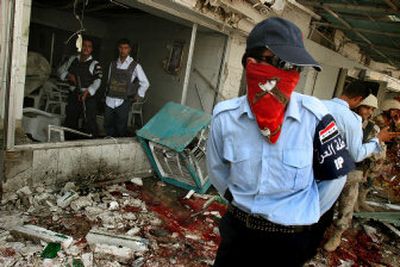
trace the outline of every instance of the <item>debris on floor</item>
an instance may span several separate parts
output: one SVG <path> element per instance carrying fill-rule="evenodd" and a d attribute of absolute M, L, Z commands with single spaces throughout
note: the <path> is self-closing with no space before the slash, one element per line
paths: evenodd
<path fill-rule="evenodd" d="M 307 267 L 328 266 L 341 267 L 352 266 L 350 267 L 367 266 L 375 267 L 380 266 L 387 266 L 391 267 L 400 266 L 400 163 L 400 143 L 392 143 L 388 148 L 386 161 L 378 177 L 373 180 L 372 189 L 368 196 L 368 205 L 372 207 L 375 211 L 371 212 L 364 211 L 355 213 L 353 219 L 352 227 L 345 231 L 342 237 L 342 242 L 336 251 L 329 253 L 321 249 L 313 260 L 306 264 Z M 327 235 L 328 236 L 331 229 L 329 229 Z"/>
<path fill-rule="evenodd" d="M 149 266 L 208 266 L 212 265 L 219 242 L 218 222 L 226 210 L 226 206 L 221 199 L 211 195 L 202 195 L 191 192 L 162 183 L 156 178 L 135 178 L 128 182 L 118 184 L 82 189 L 78 184 L 68 183 L 59 191 L 42 188 L 23 187 L 15 193 L 4 198 L 0 207 L 0 266 Z"/>
<path fill-rule="evenodd" d="M 212 188 L 207 194 L 201 194 L 168 184 L 154 177 L 145 178 L 127 178 L 117 184 L 90 184 L 90 180 L 78 179 L 74 183 L 69 182 L 57 190 L 41 186 L 33 187 L 24 187 L 13 193 L 4 195 L 0 207 L 0 266 L 68 266 L 72 267 L 89 266 L 182 267 L 199 267 L 212 266 L 220 239 L 218 224 L 228 207 Z M 396 208 L 400 203 L 400 196 L 390 186 L 400 184 L 400 176 L 396 175 L 397 167 L 384 171 L 382 177 L 374 182 L 374 190 L 369 197 L 370 203 L 378 203 L 374 207 L 380 209 L 375 212 L 364 212 L 356 213 L 352 227 L 343 234 L 341 246 L 334 252 L 328 253 L 320 249 L 314 259 L 304 265 L 309 267 L 384 266 L 400 266 L 400 229 L 399 212 Z"/>
<path fill-rule="evenodd" d="M 13 236 L 18 237 L 22 237 L 26 239 L 30 239 L 31 240 L 40 242 L 42 240 L 46 242 L 58 243 L 59 244 L 64 248 L 68 248 L 72 243 L 73 242 L 73 238 L 62 234 L 51 231 L 35 225 L 23 225 L 25 226 L 20 226 L 12 228 L 10 231 Z"/>

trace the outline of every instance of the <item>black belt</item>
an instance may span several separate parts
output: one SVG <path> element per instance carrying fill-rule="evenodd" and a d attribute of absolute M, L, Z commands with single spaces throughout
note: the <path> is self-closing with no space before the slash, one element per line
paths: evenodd
<path fill-rule="evenodd" d="M 264 218 L 257 215 L 253 215 L 243 211 L 240 209 L 230 204 L 227 211 L 232 214 L 234 218 L 235 218 L 245 225 L 248 229 L 258 230 L 268 232 L 288 233 L 288 234 L 304 232 L 310 230 L 312 226 L 305 225 L 307 226 L 287 226 L 274 223 Z"/>

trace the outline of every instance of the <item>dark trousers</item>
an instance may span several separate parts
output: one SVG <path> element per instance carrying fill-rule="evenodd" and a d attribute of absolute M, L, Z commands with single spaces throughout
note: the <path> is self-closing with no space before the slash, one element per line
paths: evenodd
<path fill-rule="evenodd" d="M 335 206 L 334 204 L 333 207 L 322 215 L 318 222 L 319 223 L 314 224 L 312 228 L 312 240 L 310 243 L 311 248 L 310 250 L 311 254 L 309 255 L 309 259 L 310 258 L 314 257 L 317 251 L 317 250 L 321 245 L 321 241 L 323 240 L 325 233 L 328 228 L 333 222 Z"/>
<path fill-rule="evenodd" d="M 125 100 L 122 104 L 114 109 L 111 108 L 106 105 L 105 109 L 104 118 L 104 125 L 106 132 L 108 136 L 117 137 L 126 137 L 128 130 L 128 123 L 129 113 L 131 105 L 131 100 Z"/>
<path fill-rule="evenodd" d="M 78 93 L 75 91 L 69 94 L 68 98 L 68 102 L 66 108 L 66 118 L 64 122 L 65 126 L 72 129 L 79 130 L 79 119 L 82 118 L 83 120 L 83 131 L 93 135 L 93 137 L 96 137 L 98 133 L 96 119 L 97 109 L 97 105 L 96 100 L 94 96 L 90 96 L 86 98 L 85 103 L 78 100 Z M 66 132 L 66 139 L 75 139 L 82 138 L 81 136 Z M 86 107 L 86 113 L 84 107 L 84 103 Z"/>
<path fill-rule="evenodd" d="M 249 229 L 243 223 L 239 221 L 228 211 L 221 220 L 219 228 L 222 240 L 219 247 L 214 265 L 214 267 L 250 266 L 293 267 L 302 266 L 306 261 L 310 259 L 310 255 L 315 255 L 315 247 L 310 245 L 313 239 L 311 230 L 307 230 L 297 233 L 291 233 L 271 232 Z"/>

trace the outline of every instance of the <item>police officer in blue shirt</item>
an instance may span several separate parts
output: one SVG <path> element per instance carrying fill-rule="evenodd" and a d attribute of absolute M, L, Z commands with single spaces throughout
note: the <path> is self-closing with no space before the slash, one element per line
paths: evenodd
<path fill-rule="evenodd" d="M 363 137 L 362 118 L 357 114 L 351 110 L 356 108 L 370 93 L 364 82 L 357 80 L 345 87 L 343 93 L 340 97 L 324 101 L 323 102 L 336 121 L 339 130 L 346 142 L 349 153 L 353 160 L 358 163 L 371 156 L 380 153 L 382 148 L 380 144 L 389 141 L 399 135 L 399 133 L 389 132 L 387 128 L 381 130 L 376 137 L 363 141 Z M 358 190 L 359 184 L 364 178 L 363 165 L 359 165 L 357 169 L 349 173 L 344 189 L 340 197 L 339 205 L 338 209 L 339 213 L 338 218 L 335 220 L 333 234 L 325 244 L 324 249 L 328 251 L 334 251 L 340 244 L 342 235 L 351 225 L 351 221 L 355 204 L 358 196 Z"/>
<path fill-rule="evenodd" d="M 314 252 L 316 242 L 312 225 L 318 222 L 322 214 L 329 210 L 338 197 L 345 182 L 346 175 L 354 166 L 334 120 L 322 103 L 316 98 L 293 92 L 299 80 L 299 73 L 303 67 L 312 67 L 319 71 L 321 67 L 304 48 L 301 32 L 297 26 L 285 19 L 273 17 L 265 20 L 256 25 L 248 37 L 246 51 L 242 60 L 246 73 L 247 92 L 245 96 L 221 102 L 215 107 L 207 147 L 207 160 L 209 175 L 213 185 L 230 204 L 220 223 L 221 240 L 214 266 L 302 266 Z"/>

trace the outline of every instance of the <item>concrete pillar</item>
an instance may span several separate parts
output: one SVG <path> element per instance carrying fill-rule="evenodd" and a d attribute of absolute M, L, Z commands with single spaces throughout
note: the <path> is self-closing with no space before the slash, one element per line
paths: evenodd
<path fill-rule="evenodd" d="M 313 93 L 315 86 L 316 80 L 318 76 L 318 72 L 310 69 L 310 70 L 306 71 L 308 72 L 301 78 L 305 80 L 301 83 L 304 84 L 303 90 L 301 92 L 306 95 L 313 95 Z"/>
<path fill-rule="evenodd" d="M 227 99 L 233 98 L 238 96 L 239 94 L 243 69 L 241 62 L 242 55 L 244 54 L 246 43 L 246 37 L 238 34 L 233 34 L 229 36 L 225 57 L 222 75 L 222 82 L 219 90 L 222 95 Z M 219 97 L 218 101 L 222 100 Z"/>
<path fill-rule="evenodd" d="M 8 100 L 8 105 L 5 105 L 8 110 L 6 111 L 7 121 L 7 128 L 6 145 L 7 149 L 12 149 L 15 144 L 15 134 L 20 135 L 24 135 L 21 126 L 25 79 L 29 33 L 31 4 L 31 0 L 22 0 L 20 1 L 15 1 L 14 8 L 14 17 L 12 23 L 13 27 L 12 40 L 12 45 L 11 64 L 11 69 L 6 71 L 11 73 L 10 74 L 9 84 L 7 84 L 9 91 Z"/>
<path fill-rule="evenodd" d="M 15 17 L 16 22 L 16 26 L 14 38 L 15 44 L 13 52 L 13 71 L 15 75 L 13 75 L 12 80 L 14 77 L 17 81 L 12 89 L 15 91 L 14 104 L 14 108 L 15 116 L 16 120 L 20 122 L 22 119 L 22 112 L 24 93 L 25 78 L 29 37 L 30 18 L 31 10 L 31 0 L 25 0 L 23 1 L 16 1 L 16 8 L 22 10 L 20 11 L 16 10 Z"/>
<path fill-rule="evenodd" d="M 7 80 L 7 57 L 9 56 L 7 52 L 10 44 L 9 30 L 11 22 L 10 21 L 10 0 L 0 0 L 0 129 L 3 129 L 3 123 L 5 111 L 5 91 Z"/>

